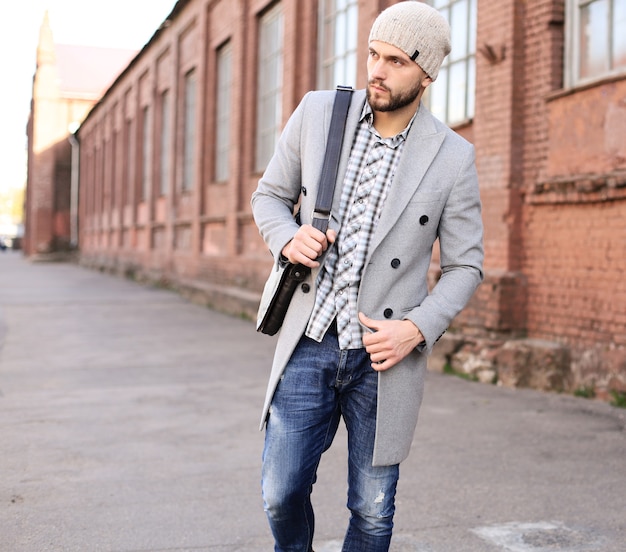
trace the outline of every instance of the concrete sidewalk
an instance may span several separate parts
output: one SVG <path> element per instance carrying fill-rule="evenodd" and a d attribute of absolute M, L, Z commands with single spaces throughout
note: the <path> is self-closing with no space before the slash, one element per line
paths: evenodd
<path fill-rule="evenodd" d="M 226 316 L 192 304 L 172 292 L 147 287 L 70 264 L 32 264 L 15 251 L 0 254 L 0 552 L 87 551 L 145 552 L 150 551 L 270 552 L 273 545 L 262 508 L 259 478 L 262 435 L 257 428 L 275 339 L 255 333 L 252 322 Z M 411 456 L 401 467 L 393 552 L 522 552 L 626 551 L 626 411 L 596 401 L 524 390 L 511 390 L 429 373 L 425 400 Z M 324 456 L 314 494 L 317 515 L 316 552 L 338 552 L 347 521 L 345 506 L 346 455 L 345 434 L 340 432 L 331 450 Z"/>

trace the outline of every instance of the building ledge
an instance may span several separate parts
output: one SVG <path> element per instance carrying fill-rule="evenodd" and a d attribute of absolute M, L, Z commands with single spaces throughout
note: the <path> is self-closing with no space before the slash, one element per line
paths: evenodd
<path fill-rule="evenodd" d="M 609 173 L 588 175 L 577 175 L 549 178 L 535 184 L 531 191 L 526 196 L 526 202 L 532 204 L 576 203 L 602 202 L 626 199 L 626 171 L 614 171 Z"/>

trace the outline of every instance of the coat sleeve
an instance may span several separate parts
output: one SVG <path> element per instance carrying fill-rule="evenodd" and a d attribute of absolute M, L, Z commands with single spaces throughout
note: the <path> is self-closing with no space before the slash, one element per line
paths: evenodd
<path fill-rule="evenodd" d="M 413 321 L 425 336 L 427 353 L 446 330 L 454 318 L 467 304 L 483 278 L 482 264 L 484 255 L 483 246 L 483 229 L 480 198 L 473 146 L 468 145 L 465 157 L 460 163 L 456 179 L 446 201 L 438 229 L 440 251 L 441 277 L 431 292 L 420 305 L 405 317 Z"/>
<path fill-rule="evenodd" d="M 294 220 L 294 209 L 299 199 L 301 188 L 301 156 L 302 127 L 306 104 L 310 96 L 309 92 L 302 100 L 289 119 L 277 144 L 275 152 L 251 197 L 251 203 L 254 219 L 262 238 L 270 250 L 274 258 L 278 258 L 284 246 L 290 241 L 299 227 Z"/>

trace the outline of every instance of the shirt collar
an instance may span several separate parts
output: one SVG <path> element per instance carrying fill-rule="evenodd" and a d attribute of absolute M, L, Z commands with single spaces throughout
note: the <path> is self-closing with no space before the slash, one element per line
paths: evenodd
<path fill-rule="evenodd" d="M 359 121 L 360 123 L 366 122 L 372 132 L 378 134 L 373 125 L 373 112 L 371 106 L 367 100 L 364 104 L 361 115 Z M 419 110 L 419 105 L 418 108 L 412 117 L 403 131 L 394 136 L 389 138 L 389 140 L 394 141 L 401 141 L 405 140 Z"/>

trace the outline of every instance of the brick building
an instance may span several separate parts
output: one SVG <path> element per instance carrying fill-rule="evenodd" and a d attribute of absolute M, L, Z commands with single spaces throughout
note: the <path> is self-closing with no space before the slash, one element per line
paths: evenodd
<path fill-rule="evenodd" d="M 32 93 L 31 109 L 27 128 L 28 142 L 28 164 L 26 194 L 25 227 L 23 246 L 25 253 L 31 256 L 46 257 L 62 254 L 71 250 L 76 246 L 77 236 L 76 228 L 72 229 L 72 197 L 77 198 L 76 194 L 72 194 L 72 162 L 78 167 L 77 148 L 72 158 L 71 133 L 102 95 L 114 78 L 128 63 L 137 52 L 126 50 L 55 44 L 49 18 L 46 12 L 40 31 Z"/>
<path fill-rule="evenodd" d="M 427 98 L 431 110 L 476 146 L 485 224 L 486 280 L 472 301 L 438 345 L 432 368 L 446 363 L 481 380 L 567 391 L 589 388 L 606 395 L 609 390 L 626 392 L 626 54 L 624 0 L 499 0 L 431 0 L 449 18 L 453 31 L 453 51 Z M 80 129 L 80 250 L 83 263 L 168 284 L 220 308 L 252 315 L 271 261 L 252 220 L 249 200 L 284 123 L 306 91 L 343 84 L 365 86 L 368 31 L 375 17 L 392 0 L 179 0 L 167 20 L 84 120 Z"/>

